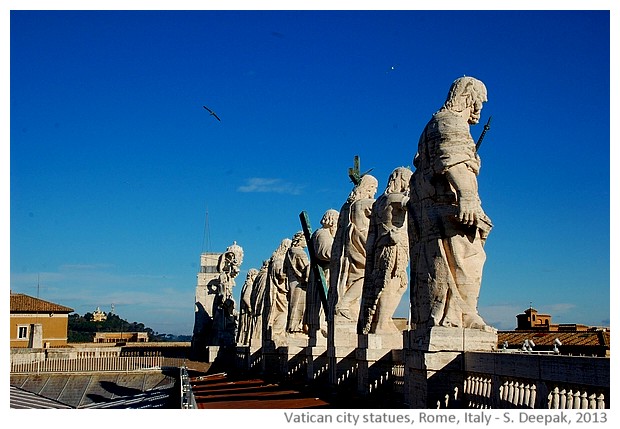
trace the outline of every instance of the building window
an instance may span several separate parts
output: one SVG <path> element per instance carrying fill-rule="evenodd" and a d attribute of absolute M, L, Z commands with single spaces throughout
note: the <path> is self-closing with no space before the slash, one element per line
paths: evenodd
<path fill-rule="evenodd" d="M 18 339 L 27 339 L 28 337 L 28 326 L 18 326 Z"/>

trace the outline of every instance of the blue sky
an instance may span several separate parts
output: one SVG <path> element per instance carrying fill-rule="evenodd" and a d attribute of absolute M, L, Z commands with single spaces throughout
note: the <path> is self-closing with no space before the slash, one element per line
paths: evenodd
<path fill-rule="evenodd" d="M 235 293 L 239 293 L 248 269 L 260 267 L 282 240 L 300 230 L 299 213 L 306 210 L 314 228 L 327 208 L 339 209 L 352 187 L 346 172 L 359 154 L 363 171 L 372 168 L 381 193 L 393 168 L 412 165 L 420 132 L 432 114 L 441 107 L 453 79 L 467 74 L 485 82 L 489 99 L 482 112 L 482 123 L 492 114 L 492 125 L 480 150 L 482 162 L 479 184 L 483 206 L 495 225 L 489 237 L 479 310 L 486 321 L 499 329 L 514 329 L 517 315 L 530 306 L 553 316 L 552 322 L 610 325 L 610 12 L 606 6 L 598 11 L 345 10 L 117 11 L 22 10 L 10 12 L 10 157 L 10 186 L 5 197 L 9 201 L 10 275 L 4 278 L 13 290 L 72 307 L 78 314 L 114 306 L 116 314 L 164 333 L 192 334 L 196 277 L 202 251 L 222 252 L 235 240 L 246 252 Z M 221 122 L 208 115 L 203 104 L 217 112 Z M 405 317 L 408 292 L 397 314 Z M 471 128 L 475 139 L 482 130 L 482 124 Z"/>

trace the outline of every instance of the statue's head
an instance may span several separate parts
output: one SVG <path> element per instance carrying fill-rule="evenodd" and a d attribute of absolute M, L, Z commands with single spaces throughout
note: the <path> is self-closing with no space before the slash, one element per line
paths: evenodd
<path fill-rule="evenodd" d="M 333 209 L 328 209 L 324 214 L 321 220 L 321 225 L 326 228 L 329 228 L 338 224 L 339 213 L 337 210 Z"/>
<path fill-rule="evenodd" d="M 487 101 L 487 91 L 485 85 L 479 80 L 468 76 L 464 76 L 454 81 L 450 89 L 446 100 L 442 109 L 460 113 L 470 108 L 470 116 L 467 121 L 471 124 L 478 124 L 480 117 L 480 113 L 483 103 Z"/>
<path fill-rule="evenodd" d="M 227 247 L 226 252 L 226 256 L 229 261 L 236 265 L 240 265 L 243 261 L 244 252 L 241 246 L 237 245 L 235 240 L 232 245 Z"/>
<path fill-rule="evenodd" d="M 258 274 L 258 272 L 260 271 L 255 268 L 250 268 L 247 273 L 246 278 L 247 281 L 250 281 L 254 279 Z"/>
<path fill-rule="evenodd" d="M 388 182 L 386 188 L 386 193 L 399 192 L 406 192 L 409 188 L 409 184 L 411 177 L 413 173 L 410 168 L 404 167 L 397 167 L 393 171 L 388 179 Z"/>
<path fill-rule="evenodd" d="M 359 198 L 373 198 L 376 192 L 378 187 L 378 183 L 377 179 L 373 176 L 367 174 L 362 176 L 360 182 L 358 186 Z"/>
<path fill-rule="evenodd" d="M 294 247 L 306 247 L 307 244 L 306 241 L 304 233 L 300 231 L 296 232 L 298 233 L 295 233 L 291 241 L 291 246 Z"/>
<path fill-rule="evenodd" d="M 288 238 L 284 238 L 281 242 L 277 249 L 273 252 L 272 256 L 270 259 L 272 260 L 277 257 L 279 256 L 283 256 L 291 246 L 292 241 Z"/>

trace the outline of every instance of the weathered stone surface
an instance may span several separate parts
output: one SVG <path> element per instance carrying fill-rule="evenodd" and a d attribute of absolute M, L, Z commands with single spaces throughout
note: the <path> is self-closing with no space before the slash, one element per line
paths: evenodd
<path fill-rule="evenodd" d="M 329 345 L 335 347 L 357 347 L 357 324 L 355 321 L 339 317 L 335 317 L 329 328 Z"/>
<path fill-rule="evenodd" d="M 310 280 L 308 284 L 306 314 L 306 319 L 308 327 L 309 345 L 326 345 L 328 336 L 327 317 L 326 311 L 323 307 L 321 296 L 327 297 L 327 291 L 330 283 L 330 263 L 333 243 L 338 223 L 339 211 L 332 209 L 328 209 L 323 215 L 320 222 L 322 226 L 312 233 L 310 241 L 313 247 L 315 260 L 310 262 L 318 264 L 318 268 L 311 270 Z M 322 283 L 318 269 L 322 270 L 325 282 L 325 284 Z"/>
<path fill-rule="evenodd" d="M 265 298 L 263 314 L 263 344 L 270 341 L 274 342 L 275 348 L 287 344 L 285 338 L 289 306 L 289 292 L 287 279 L 284 270 L 284 262 L 286 253 L 290 247 L 292 242 L 290 238 L 285 238 L 281 242 L 270 258 L 267 272 Z"/>
<path fill-rule="evenodd" d="M 205 346 L 231 346 L 236 343 L 237 313 L 232 291 L 243 260 L 243 249 L 234 242 L 224 253 L 201 253 L 201 268 L 198 274 L 196 293 L 195 321 L 192 342 L 193 351 L 198 357 L 205 352 Z"/>
<path fill-rule="evenodd" d="M 284 270 L 290 296 L 288 312 L 287 326 L 286 333 L 307 334 L 307 326 L 304 321 L 306 306 L 306 299 L 309 275 L 310 273 L 310 262 L 305 250 L 307 243 L 302 231 L 295 233 L 291 241 L 291 246 L 286 253 L 284 263 Z"/>
<path fill-rule="evenodd" d="M 487 331 L 476 329 L 435 326 L 430 328 L 406 331 L 404 333 L 404 348 L 426 351 L 492 351 L 496 349 L 497 341 L 497 332 L 494 330 Z"/>
<path fill-rule="evenodd" d="M 483 103 L 487 101 L 487 91 L 483 83 L 471 77 L 461 77 L 452 84 L 446 102 L 427 124 L 419 140 L 417 153 L 413 161 L 415 168 L 411 181 L 411 197 L 409 207 L 409 234 L 411 253 L 411 292 L 412 326 L 420 327 L 443 326 L 485 329 L 486 324 L 476 310 L 482 277 L 482 270 L 486 257 L 483 246 L 492 227 L 491 222 L 482 209 L 478 193 L 477 177 L 480 169 L 480 159 L 476 150 L 476 145 L 470 133 L 470 125 L 478 123 Z"/>
<path fill-rule="evenodd" d="M 240 296 L 239 315 L 239 324 L 236 341 L 238 345 L 243 344 L 250 344 L 250 339 L 252 327 L 252 320 L 253 312 L 251 299 L 252 291 L 252 287 L 259 272 L 256 268 L 252 268 L 247 271 L 246 279 L 242 287 Z"/>
<path fill-rule="evenodd" d="M 267 290 L 267 279 L 269 263 L 269 260 L 264 260 L 253 283 L 250 298 L 250 305 L 252 310 L 250 331 L 249 336 L 249 344 L 253 346 L 262 346 L 263 328 L 263 321 L 267 316 L 268 312 L 268 308 L 266 308 L 266 298 L 265 294 Z"/>
<path fill-rule="evenodd" d="M 398 333 L 386 334 L 358 334 L 358 348 L 377 349 L 397 349 L 399 350 L 403 348 L 403 332 L 396 332 Z"/>
<path fill-rule="evenodd" d="M 358 184 L 354 187 L 339 213 L 338 225 L 334 239 L 330 264 L 330 285 L 328 297 L 329 308 L 328 323 L 335 316 L 357 323 L 360 307 L 366 259 L 366 243 L 371 212 L 378 183 L 374 176 L 364 175 Z"/>
<path fill-rule="evenodd" d="M 407 203 L 409 199 L 409 184 L 412 173 L 409 168 L 399 167 L 391 173 L 385 191 L 373 204 L 366 247 L 367 252 L 361 306 L 358 325 L 358 333 L 363 334 L 369 333 L 384 334 L 401 334 L 393 320 L 393 315 L 408 285 L 407 267 L 409 260 L 409 242 L 407 228 Z"/>

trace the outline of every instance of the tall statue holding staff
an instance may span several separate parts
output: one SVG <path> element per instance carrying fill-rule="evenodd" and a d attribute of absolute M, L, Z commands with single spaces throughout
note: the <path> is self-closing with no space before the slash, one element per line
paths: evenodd
<path fill-rule="evenodd" d="M 411 198 L 409 204 L 409 223 L 412 327 L 417 328 L 440 326 L 482 329 L 490 329 L 478 313 L 477 306 L 484 264 L 486 255 L 483 247 L 492 225 L 482 208 L 478 193 L 478 176 L 480 165 L 476 144 L 470 133 L 470 125 L 478 124 L 483 103 L 487 101 L 487 90 L 482 82 L 472 77 L 464 76 L 453 82 L 443 107 L 434 114 L 424 129 L 418 143 L 418 149 L 413 162 L 415 169 L 411 181 Z"/>

